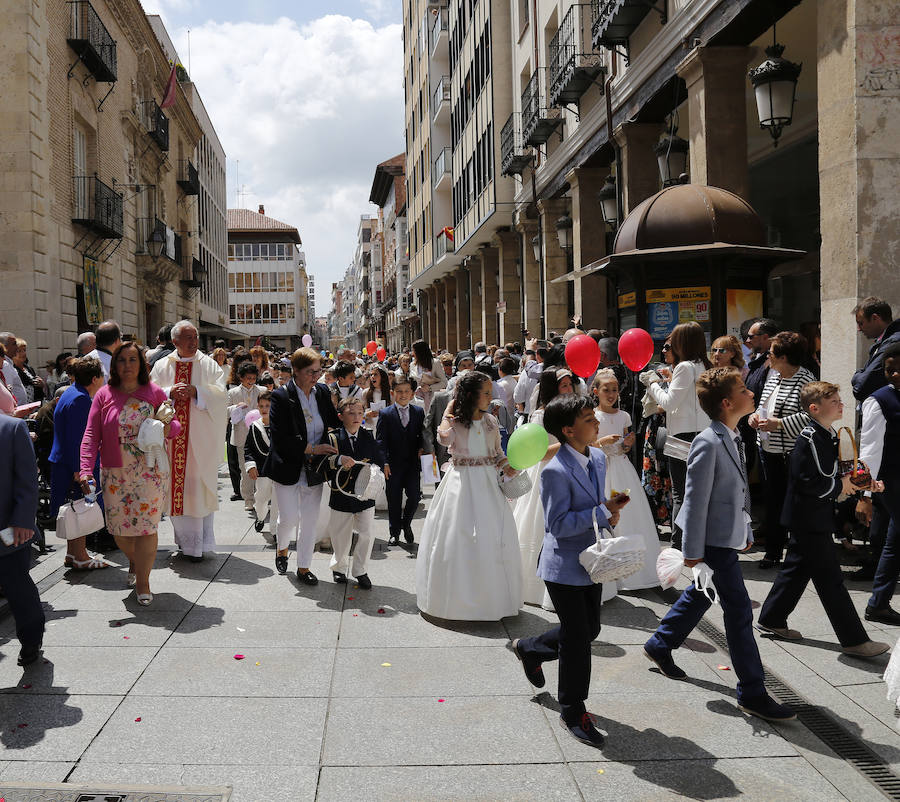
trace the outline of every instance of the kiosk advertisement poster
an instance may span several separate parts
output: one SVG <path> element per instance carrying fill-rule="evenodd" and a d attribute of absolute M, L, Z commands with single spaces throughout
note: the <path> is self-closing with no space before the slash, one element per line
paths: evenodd
<path fill-rule="evenodd" d="M 763 294 L 762 290 L 728 289 L 726 293 L 726 317 L 727 333 L 736 336 L 740 342 L 740 326 L 743 321 L 753 318 L 759 318 L 763 316 Z"/>
<path fill-rule="evenodd" d="M 696 321 L 706 328 L 710 323 L 711 288 L 706 287 L 646 290 L 646 296 L 649 333 L 654 340 L 662 340 L 669 336 L 677 324 L 690 321 Z"/>

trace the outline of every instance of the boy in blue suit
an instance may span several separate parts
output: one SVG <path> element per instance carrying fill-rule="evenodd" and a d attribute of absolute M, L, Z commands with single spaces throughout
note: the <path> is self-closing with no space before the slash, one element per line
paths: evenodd
<path fill-rule="evenodd" d="M 527 679 L 537 687 L 543 687 L 545 680 L 541 666 L 543 662 L 559 659 L 558 697 L 561 708 L 561 724 L 579 741 L 598 748 L 603 745 L 603 737 L 595 728 L 584 704 L 588 695 L 591 667 L 591 642 L 599 635 L 602 585 L 594 583 L 579 561 L 579 554 L 596 542 L 594 519 L 598 528 L 613 528 L 618 521 L 620 510 L 630 499 L 623 495 L 607 501 L 604 497 L 606 462 L 602 451 L 589 445 L 597 439 L 598 423 L 588 398 L 562 394 L 546 405 L 543 426 L 563 444 L 541 473 L 541 498 L 544 510 L 545 532 L 537 573 L 544 581 L 559 618 L 560 625 L 538 636 L 514 640 L 510 646 L 522 663 Z"/>
<path fill-rule="evenodd" d="M 740 419 L 754 410 L 753 392 L 746 388 L 737 369 L 730 367 L 706 370 L 696 383 L 699 403 L 712 422 L 692 443 L 688 458 L 685 500 L 677 521 L 683 532 L 684 563 L 688 568 L 704 562 L 713 572 L 712 578 L 723 612 L 730 655 L 738 680 L 737 690 L 738 706 L 745 712 L 768 720 L 784 721 L 796 718 L 794 713 L 768 696 L 764 684 L 764 673 L 752 627 L 753 618 L 751 605 L 737 556 L 752 545 L 749 490 L 743 444 L 737 426 Z M 645 654 L 668 678 L 683 679 L 687 674 L 675 664 L 671 652 L 680 646 L 702 618 L 712 602 L 692 583 L 685 590 L 644 647 Z"/>

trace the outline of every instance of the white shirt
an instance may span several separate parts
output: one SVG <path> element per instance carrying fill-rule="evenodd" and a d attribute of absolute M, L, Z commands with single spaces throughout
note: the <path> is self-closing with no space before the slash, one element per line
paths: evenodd
<path fill-rule="evenodd" d="M 702 431 L 710 424 L 710 420 L 700 406 L 695 387 L 696 381 L 705 368 L 701 362 L 682 361 L 675 366 L 667 391 L 658 383 L 654 382 L 647 387 L 648 392 L 655 402 L 666 411 L 667 430 L 670 434 L 695 433 Z"/>
<path fill-rule="evenodd" d="M 564 447 L 568 449 L 569 453 L 573 456 L 585 472 L 589 480 L 592 478 L 589 471 L 590 457 L 579 452 L 570 445 L 567 442 Z M 608 519 L 612 516 L 605 504 L 601 503 L 598 507 Z M 600 489 L 601 494 L 604 492 L 602 486 Z"/>
<path fill-rule="evenodd" d="M 886 420 L 880 405 L 874 397 L 870 396 L 863 401 L 862 408 L 862 426 L 860 436 L 859 458 L 867 465 L 873 478 L 877 478 L 883 458 L 883 450 L 886 433 Z"/>
<path fill-rule="evenodd" d="M 305 417 L 307 434 L 307 442 L 313 447 L 321 441 L 325 431 L 325 426 L 319 411 L 314 388 L 310 392 L 309 397 L 297 385 L 297 394 Z M 300 485 L 307 488 L 308 484 L 305 470 L 300 477 Z"/>
<path fill-rule="evenodd" d="M 112 355 L 106 351 L 98 350 L 96 348 L 85 356 L 97 359 L 100 363 L 103 371 L 105 382 L 108 382 L 110 370 Z"/>
<path fill-rule="evenodd" d="M 514 394 L 517 383 L 516 377 L 512 375 L 507 375 L 500 378 L 496 383 L 502 390 L 505 396 L 505 403 L 511 416 L 515 416 L 515 410 Z"/>

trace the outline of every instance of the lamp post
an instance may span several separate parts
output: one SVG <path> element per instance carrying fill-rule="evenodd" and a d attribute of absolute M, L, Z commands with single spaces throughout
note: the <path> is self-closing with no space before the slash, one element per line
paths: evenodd
<path fill-rule="evenodd" d="M 654 149 L 657 159 L 660 176 L 663 188 L 681 183 L 680 176 L 687 172 L 687 166 L 689 150 L 689 143 L 677 135 L 677 126 L 672 125 L 669 131 L 660 140 Z"/>
<path fill-rule="evenodd" d="M 572 218 L 567 214 L 563 214 L 556 222 L 557 235 L 561 249 L 568 253 L 572 247 L 573 225 Z"/>
<path fill-rule="evenodd" d="M 573 233 L 573 222 L 571 217 L 567 212 L 556 221 L 556 229 L 560 247 L 565 255 L 567 273 L 574 272 Z M 575 287 L 574 280 L 566 282 L 567 300 L 567 314 L 570 319 L 574 317 L 575 295 L 574 291 Z"/>
<path fill-rule="evenodd" d="M 154 229 L 147 241 L 147 247 L 150 254 L 154 259 L 159 258 L 166 244 L 166 239 L 165 232 L 158 227 L 154 227 Z"/>
<path fill-rule="evenodd" d="M 544 339 L 546 335 L 545 308 L 545 293 L 544 280 L 543 257 L 542 253 L 543 249 L 543 242 L 540 216 L 538 219 L 538 234 L 532 238 L 532 245 L 534 258 L 538 266 L 539 287 L 540 295 L 540 338 Z"/>
<path fill-rule="evenodd" d="M 768 129 L 773 141 L 773 147 L 777 147 L 778 141 L 784 127 L 791 124 L 797 84 L 802 65 L 782 58 L 785 47 L 776 41 L 776 27 L 773 23 L 773 44 L 765 49 L 767 59 L 749 71 L 749 78 L 754 89 L 760 126 L 763 129 Z"/>
<path fill-rule="evenodd" d="M 597 194 L 597 199 L 601 209 L 601 214 L 604 222 L 614 230 L 618 227 L 618 200 L 616 182 L 615 176 L 611 175 L 606 178 L 605 184 Z"/>

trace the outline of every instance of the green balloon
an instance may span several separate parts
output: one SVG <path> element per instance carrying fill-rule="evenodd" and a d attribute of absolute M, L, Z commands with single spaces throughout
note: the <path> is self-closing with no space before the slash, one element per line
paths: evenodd
<path fill-rule="evenodd" d="M 508 441 L 507 456 L 510 466 L 518 470 L 524 470 L 538 463 L 544 456 L 549 446 L 549 440 L 547 432 L 539 423 L 528 423 L 515 430 Z"/>

